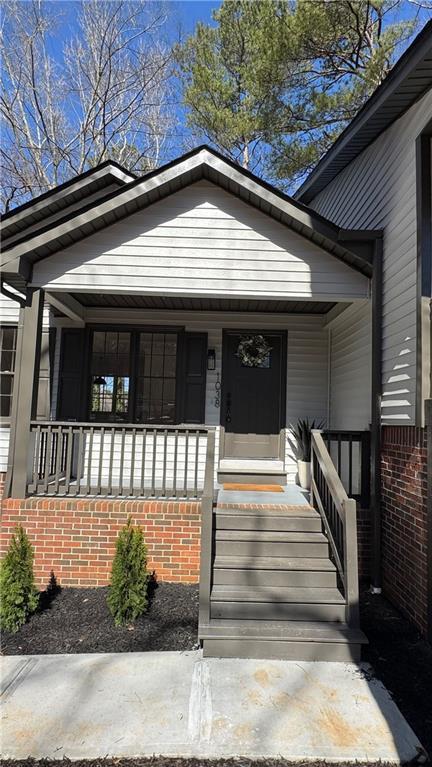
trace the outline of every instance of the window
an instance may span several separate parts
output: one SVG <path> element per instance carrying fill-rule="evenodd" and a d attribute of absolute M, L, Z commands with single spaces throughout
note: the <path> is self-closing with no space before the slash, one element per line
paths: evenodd
<path fill-rule="evenodd" d="M 91 395 L 90 418 L 94 420 L 105 420 L 109 421 L 128 420 L 131 359 L 131 333 L 127 332 L 101 331 L 94 331 L 93 336 L 91 363 Z"/>
<path fill-rule="evenodd" d="M 13 385 L 15 365 L 16 350 L 17 328 L 9 326 L 3 326 L 0 330 L 0 372 L 1 376 L 0 395 L 0 416 L 8 418 L 11 412 Z"/>
<path fill-rule="evenodd" d="M 136 414 L 136 421 L 151 423 L 173 423 L 175 419 L 176 391 L 176 369 L 177 335 L 173 333 L 150 333 L 144 332 L 139 334 L 138 367 Z"/>
<path fill-rule="evenodd" d="M 133 421 L 137 423 L 174 423 L 176 418 L 176 385 L 177 333 L 130 331 L 132 332 L 102 331 L 97 330 L 93 332 L 90 368 L 91 375 L 90 420 L 105 421 Z"/>

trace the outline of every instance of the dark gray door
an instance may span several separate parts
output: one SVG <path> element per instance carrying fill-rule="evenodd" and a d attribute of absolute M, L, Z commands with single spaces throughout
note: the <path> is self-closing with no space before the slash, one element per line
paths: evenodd
<path fill-rule="evenodd" d="M 259 434 L 277 434 L 285 423 L 286 365 L 286 334 L 282 332 L 262 333 L 271 347 L 268 359 L 259 367 L 247 367 L 236 354 L 242 337 L 253 335 L 261 331 L 246 331 L 240 334 L 227 331 L 224 333 L 223 350 L 223 369 L 222 373 L 223 391 L 221 421 L 227 432 L 242 434 L 252 433 Z"/>

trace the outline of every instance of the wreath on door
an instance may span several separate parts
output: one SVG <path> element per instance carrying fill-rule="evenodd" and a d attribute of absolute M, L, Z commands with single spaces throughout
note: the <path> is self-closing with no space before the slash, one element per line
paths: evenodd
<path fill-rule="evenodd" d="M 268 356 L 272 348 L 262 334 L 242 337 L 237 349 L 236 356 L 241 360 L 242 364 L 248 367 L 260 367 Z"/>

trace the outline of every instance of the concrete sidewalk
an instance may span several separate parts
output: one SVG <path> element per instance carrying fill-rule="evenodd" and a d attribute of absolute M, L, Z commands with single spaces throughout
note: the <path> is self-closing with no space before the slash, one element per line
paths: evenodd
<path fill-rule="evenodd" d="M 65 756 L 76 759 L 104 757 L 134 757 L 151 755 L 213 757 L 232 756 L 269 757 L 303 760 L 405 762 L 417 757 L 421 745 L 380 682 L 370 678 L 369 669 L 351 664 L 218 659 L 202 659 L 201 651 L 182 653 L 153 652 L 145 653 L 30 656 L 1 657 L 2 688 L 1 705 L 1 752 L 3 757 L 18 759 L 29 757 L 59 759 Z"/>

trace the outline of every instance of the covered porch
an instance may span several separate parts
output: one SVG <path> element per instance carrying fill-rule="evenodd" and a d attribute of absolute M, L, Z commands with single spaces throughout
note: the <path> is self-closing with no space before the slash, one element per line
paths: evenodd
<path fill-rule="evenodd" d="M 15 435 L 23 429 L 22 417 L 14 426 L 11 441 L 19 460 L 11 456 L 7 492 L 12 497 L 39 496 L 83 498 L 121 498 L 198 499 L 203 496 L 206 476 L 212 493 L 229 481 L 249 481 L 256 475 L 265 483 L 296 484 L 297 467 L 287 439 L 288 428 L 300 418 L 310 418 L 323 429 L 326 443 L 348 495 L 368 509 L 370 488 L 371 302 L 302 301 L 153 296 L 84 292 L 34 291 L 33 304 L 22 309 L 21 345 L 33 335 L 35 348 L 32 397 L 39 403 L 38 417 L 30 419 L 26 438 Z M 257 367 L 245 365 L 237 350 L 243 341 L 259 335 L 267 343 L 268 352 Z M 43 331 L 41 313 L 36 311 L 36 298 L 50 308 L 50 335 Z M 23 371 L 16 383 L 25 390 L 32 377 Z M 46 416 L 41 413 L 41 382 Z"/>

